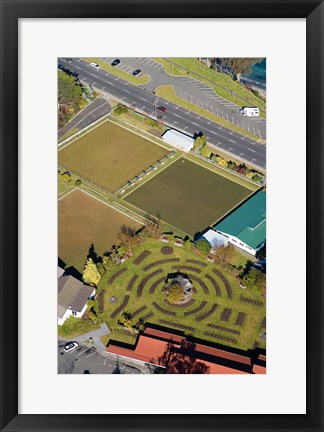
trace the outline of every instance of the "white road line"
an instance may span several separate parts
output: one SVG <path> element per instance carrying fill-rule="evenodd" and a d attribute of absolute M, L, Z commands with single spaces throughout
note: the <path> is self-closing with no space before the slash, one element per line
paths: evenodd
<path fill-rule="evenodd" d="M 255 151 L 249 148 L 248 149 L 248 150 L 254 153 L 255 153 Z"/>
<path fill-rule="evenodd" d="M 85 350 L 80 352 L 78 355 L 79 356 L 89 351 L 89 349 L 87 349 Z"/>
<path fill-rule="evenodd" d="M 216 135 L 218 134 L 214 131 L 209 130 L 211 131 L 210 132 Z"/>
<path fill-rule="evenodd" d="M 198 126 L 200 125 L 194 122 L 191 123 L 195 125 Z"/>
<path fill-rule="evenodd" d="M 236 142 L 236 141 L 229 139 L 229 141 L 235 144 Z"/>
<path fill-rule="evenodd" d="M 97 353 L 96 352 L 95 350 L 94 352 L 93 352 L 84 358 L 88 358 Z"/>
<path fill-rule="evenodd" d="M 129 93 L 131 92 L 129 91 L 125 89 L 124 88 L 124 92 Z"/>
<path fill-rule="evenodd" d="M 175 113 L 172 115 L 179 117 L 180 119 L 181 116 Z"/>
<path fill-rule="evenodd" d="M 141 97 L 139 99 L 143 100 L 143 101 L 147 102 L 147 100 Z"/>

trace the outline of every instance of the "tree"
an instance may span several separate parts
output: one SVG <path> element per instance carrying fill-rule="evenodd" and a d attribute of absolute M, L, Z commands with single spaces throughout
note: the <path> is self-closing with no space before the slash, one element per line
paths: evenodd
<path fill-rule="evenodd" d="M 58 101 L 59 105 L 76 106 L 80 99 L 82 95 L 82 86 L 78 82 L 75 77 L 67 74 L 62 71 L 59 71 L 58 76 Z"/>
<path fill-rule="evenodd" d="M 232 245 L 228 244 L 227 246 L 222 245 L 217 248 L 215 254 L 214 253 L 215 259 L 215 261 L 221 265 L 224 266 L 227 261 L 233 256 L 234 250 Z"/>
<path fill-rule="evenodd" d="M 177 303 L 183 300 L 184 300 L 184 294 L 182 286 L 177 282 L 175 282 L 171 284 L 171 285 L 168 289 L 168 301 L 171 303 Z"/>
<path fill-rule="evenodd" d="M 189 238 L 184 241 L 184 246 L 187 250 L 191 250 L 191 242 Z"/>
<path fill-rule="evenodd" d="M 212 152 L 209 146 L 208 145 L 204 145 L 201 150 L 201 155 L 209 159 L 211 156 Z"/>
<path fill-rule="evenodd" d="M 197 150 L 195 151 L 200 152 L 202 148 L 206 145 L 207 139 L 208 138 L 204 135 L 198 135 L 195 140 L 193 146 L 194 150 Z"/>
<path fill-rule="evenodd" d="M 136 234 L 137 230 L 133 227 L 127 227 L 126 225 L 122 225 L 118 234 L 118 242 L 126 248 L 126 250 L 130 252 L 133 248 L 137 246 L 139 242 L 139 239 Z"/>
<path fill-rule="evenodd" d="M 253 266 L 250 271 L 244 276 L 242 281 L 245 286 L 253 292 L 257 294 L 261 295 L 265 297 L 266 293 L 266 278 L 264 274 L 255 268 Z"/>
<path fill-rule="evenodd" d="M 200 240 L 196 242 L 196 249 L 200 252 L 205 256 L 208 256 L 211 250 L 211 246 L 210 243 L 205 240 Z"/>
<path fill-rule="evenodd" d="M 156 216 L 158 217 L 154 217 L 146 213 L 145 217 L 146 221 L 145 226 L 145 231 L 148 236 L 154 238 L 159 238 L 162 233 L 162 226 L 161 221 L 159 215 Z"/>
<path fill-rule="evenodd" d="M 236 77 L 238 82 L 240 81 L 241 74 L 245 73 L 249 73 L 254 65 L 261 62 L 263 58 L 223 58 L 221 61 L 223 65 L 229 68 L 233 73 Z"/>
<path fill-rule="evenodd" d="M 264 242 L 264 246 L 256 252 L 256 258 L 261 259 L 265 259 L 266 257 L 266 242 Z"/>
<path fill-rule="evenodd" d="M 93 286 L 97 286 L 101 278 L 100 272 L 98 270 L 97 265 L 93 262 L 92 258 L 88 258 L 86 262 L 83 274 L 83 281 L 87 284 Z"/>

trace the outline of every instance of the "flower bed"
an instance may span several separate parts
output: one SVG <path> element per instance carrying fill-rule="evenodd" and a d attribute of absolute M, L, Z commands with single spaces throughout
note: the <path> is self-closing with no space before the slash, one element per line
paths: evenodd
<path fill-rule="evenodd" d="M 194 333 L 196 329 L 192 327 L 181 324 L 175 323 L 167 320 L 161 319 L 159 319 L 159 323 L 166 324 L 164 325 L 170 326 L 193 333 Z"/>
<path fill-rule="evenodd" d="M 139 276 L 137 275 L 133 275 L 131 279 L 128 284 L 127 289 L 127 291 L 132 291 L 132 289 L 135 283 Z"/>
<path fill-rule="evenodd" d="M 237 343 L 237 341 L 236 339 L 221 335 L 210 332 L 204 332 L 204 335 L 217 339 L 221 340 L 235 344 Z"/>
<path fill-rule="evenodd" d="M 161 249 L 161 253 L 164 255 L 169 255 L 173 253 L 174 249 L 170 246 L 163 246 Z"/>
<path fill-rule="evenodd" d="M 122 303 L 110 316 L 110 318 L 115 318 L 127 305 L 129 301 L 130 297 L 129 295 L 126 295 Z"/>
<path fill-rule="evenodd" d="M 98 297 L 98 313 L 104 313 L 104 298 L 106 291 L 106 289 L 103 289 L 99 292 Z"/>
<path fill-rule="evenodd" d="M 134 265 L 138 265 L 142 263 L 146 257 L 147 258 L 150 254 L 151 252 L 147 250 L 144 250 L 133 262 Z"/>
<path fill-rule="evenodd" d="M 230 285 L 230 284 L 226 278 L 221 272 L 216 269 L 211 270 L 221 279 L 225 286 L 227 294 L 227 296 L 229 299 L 233 299 L 233 294 L 232 289 Z"/>
<path fill-rule="evenodd" d="M 235 322 L 235 325 L 241 326 L 242 327 L 243 326 L 246 319 L 246 314 L 242 312 L 239 312 Z"/>
<path fill-rule="evenodd" d="M 221 331 L 237 335 L 240 335 L 241 333 L 240 331 L 236 330 L 221 326 L 215 325 L 210 323 L 206 325 L 208 326 L 207 327 L 213 328 Z"/>
<path fill-rule="evenodd" d="M 254 298 L 245 297 L 241 295 L 240 297 L 240 301 L 246 303 L 251 304 L 255 306 L 262 307 L 264 306 L 264 303 L 260 301 L 253 299 Z"/>
<path fill-rule="evenodd" d="M 215 290 L 217 296 L 220 297 L 221 297 L 221 290 L 219 286 L 213 277 L 208 274 L 205 275 L 206 279 L 207 279 L 211 282 Z"/>
<path fill-rule="evenodd" d="M 199 277 L 193 275 L 189 275 L 190 279 L 198 283 L 201 287 L 202 288 L 205 295 L 209 295 L 209 290 L 207 286 Z"/>
<path fill-rule="evenodd" d="M 213 314 L 216 310 L 218 308 L 218 304 L 214 303 L 209 311 L 205 312 L 204 314 L 200 316 L 195 318 L 196 321 L 199 322 L 207 318 Z"/>
<path fill-rule="evenodd" d="M 195 267 L 183 265 L 174 265 L 173 264 L 172 269 L 179 270 L 186 270 L 194 272 L 199 274 L 203 270 L 199 269 L 195 268 Z"/>
<path fill-rule="evenodd" d="M 186 262 L 193 264 L 199 265 L 199 266 L 203 267 L 207 267 L 207 264 L 197 260 L 191 259 L 186 259 Z"/>
<path fill-rule="evenodd" d="M 164 314 L 171 316 L 175 316 L 177 315 L 176 312 L 172 311 L 169 311 L 161 307 L 158 303 L 154 302 L 151 304 L 158 310 Z"/>
<path fill-rule="evenodd" d="M 207 301 L 202 301 L 202 303 L 196 308 L 190 311 L 188 311 L 184 312 L 185 317 L 186 316 L 194 314 L 201 311 L 207 304 Z"/>
<path fill-rule="evenodd" d="M 147 307 L 146 305 L 145 305 L 141 307 L 131 314 L 132 318 L 134 318 L 148 308 Z"/>
<path fill-rule="evenodd" d="M 107 282 L 108 285 L 109 283 L 109 285 L 113 283 L 117 278 L 127 271 L 127 268 L 123 268 L 118 271 L 113 275 L 110 278 Z"/>
<path fill-rule="evenodd" d="M 156 289 L 159 285 L 161 282 L 165 281 L 165 276 L 164 276 L 160 278 L 153 283 L 149 290 L 149 294 L 154 294 L 154 293 Z"/>
<path fill-rule="evenodd" d="M 225 308 L 222 313 L 220 320 L 224 322 L 228 322 L 232 314 L 232 309 L 228 308 Z"/>
<path fill-rule="evenodd" d="M 178 262 L 181 260 L 178 258 L 168 258 L 170 259 L 160 260 L 156 261 L 150 264 L 143 268 L 144 271 L 147 271 L 158 265 L 163 264 L 161 265 L 168 263 L 174 262 Z"/>
<path fill-rule="evenodd" d="M 170 302 L 166 299 L 163 300 L 170 306 L 181 307 L 186 307 L 191 305 L 196 301 L 195 299 L 191 299 L 187 302 L 182 304 L 180 303 L 172 303 Z"/>
<path fill-rule="evenodd" d="M 141 297 L 143 290 L 147 282 L 156 275 L 162 272 L 162 269 L 158 269 L 145 277 L 145 278 L 141 280 L 140 284 L 138 285 L 137 292 L 137 297 Z"/>

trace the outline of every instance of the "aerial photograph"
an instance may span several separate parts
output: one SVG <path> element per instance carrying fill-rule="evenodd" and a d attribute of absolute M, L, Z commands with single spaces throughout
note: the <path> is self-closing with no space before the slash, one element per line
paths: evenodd
<path fill-rule="evenodd" d="M 58 59 L 57 95 L 58 99 L 58 248 L 57 325 L 57 374 L 266 374 L 266 58 L 231 58 L 65 57 Z"/>

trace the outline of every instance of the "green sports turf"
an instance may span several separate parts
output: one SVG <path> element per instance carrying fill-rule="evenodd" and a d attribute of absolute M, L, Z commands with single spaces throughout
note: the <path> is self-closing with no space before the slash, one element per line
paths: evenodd
<path fill-rule="evenodd" d="M 158 215 L 165 222 L 177 228 L 190 235 L 194 235 L 217 221 L 252 193 L 250 190 L 218 174 L 184 158 L 180 158 L 174 163 L 127 196 L 124 200 L 155 216 Z"/>

